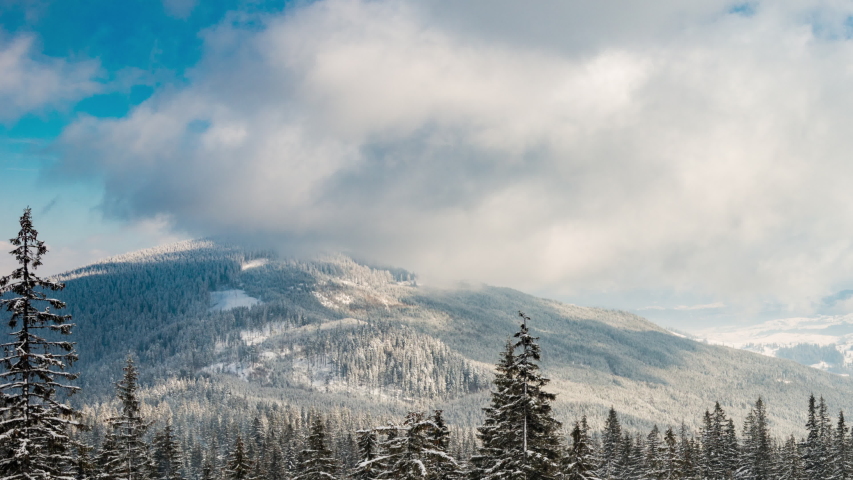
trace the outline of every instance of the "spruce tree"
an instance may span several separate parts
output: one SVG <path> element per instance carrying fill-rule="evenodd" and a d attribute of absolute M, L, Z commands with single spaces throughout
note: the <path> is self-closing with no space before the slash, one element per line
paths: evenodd
<path fill-rule="evenodd" d="M 119 415 L 107 420 L 113 431 L 108 433 L 104 444 L 101 463 L 103 468 L 102 478 L 114 480 L 146 480 L 151 478 L 153 466 L 150 456 L 150 449 L 144 437 L 150 425 L 141 415 L 141 403 L 138 397 L 138 374 L 131 356 L 127 356 L 123 379 L 117 385 L 117 396 L 121 405 Z"/>
<path fill-rule="evenodd" d="M 565 464 L 563 478 L 566 480 L 599 480 L 596 472 L 595 455 L 590 442 L 588 425 L 585 415 L 580 422 L 576 422 L 570 436 L 572 442 L 568 454 L 565 459 Z"/>
<path fill-rule="evenodd" d="M 803 462 L 797 442 L 792 434 L 786 441 L 779 453 L 775 476 L 779 480 L 805 480 L 806 478 L 804 473 Z"/>
<path fill-rule="evenodd" d="M 699 470 L 697 460 L 697 450 L 694 439 L 690 438 L 686 424 L 683 421 L 680 430 L 677 457 L 677 469 L 679 476 L 673 477 L 687 480 L 691 480 L 699 477 Z"/>
<path fill-rule="evenodd" d="M 381 469 L 375 461 L 380 455 L 377 435 L 375 430 L 371 429 L 366 429 L 357 431 L 358 436 L 359 462 L 351 474 L 351 478 L 355 480 L 370 480 L 375 479 Z"/>
<path fill-rule="evenodd" d="M 174 435 L 170 422 L 160 431 L 155 435 L 153 443 L 154 449 L 154 461 L 157 480 L 184 480 L 180 473 L 183 465 L 182 455 L 180 445 Z"/>
<path fill-rule="evenodd" d="M 663 447 L 664 474 L 662 478 L 667 480 L 672 479 L 683 478 L 679 464 L 678 443 L 673 428 L 669 427 L 664 434 Z"/>
<path fill-rule="evenodd" d="M 402 425 L 393 427 L 396 431 L 395 435 L 390 435 L 383 448 L 384 457 L 383 462 L 384 470 L 378 473 L 377 478 L 405 480 L 422 479 L 436 480 L 457 478 L 461 473 L 456 461 L 446 451 L 442 441 L 436 444 L 436 438 L 443 435 L 436 433 L 439 429 L 433 418 L 429 418 L 422 412 L 410 412 Z"/>
<path fill-rule="evenodd" d="M 252 465 L 249 459 L 242 436 L 237 434 L 234 448 L 228 460 L 225 471 L 225 480 L 253 480 L 252 469 Z"/>
<path fill-rule="evenodd" d="M 645 467 L 646 476 L 651 480 L 662 480 L 665 475 L 665 465 L 663 447 L 658 427 L 654 424 L 653 428 L 646 438 Z"/>
<path fill-rule="evenodd" d="M 484 409 L 485 423 L 478 429 L 482 445 L 478 455 L 472 458 L 472 477 L 491 480 L 506 479 L 545 480 L 558 478 L 561 461 L 561 452 L 558 434 L 560 423 L 552 417 L 551 404 L 556 395 L 544 391 L 544 387 L 550 380 L 539 374 L 540 349 L 535 337 L 531 336 L 527 324 L 530 319 L 522 312 L 518 312 L 523 321 L 519 331 L 514 336 L 516 341 L 508 344 L 501 361 L 498 365 L 491 405 Z"/>
<path fill-rule="evenodd" d="M 615 409 L 611 406 L 606 420 L 602 437 L 602 441 L 601 456 L 599 464 L 598 476 L 603 480 L 615 480 L 617 473 L 616 469 L 619 455 L 619 450 L 622 438 L 621 426 Z"/>
<path fill-rule="evenodd" d="M 66 384 L 78 376 L 65 370 L 77 360 L 73 342 L 55 340 L 55 334 L 69 335 L 74 325 L 69 323 L 70 316 L 53 313 L 51 309 L 57 310 L 66 307 L 62 301 L 46 297 L 45 290 L 56 291 L 64 288 L 64 284 L 37 277 L 34 272 L 42 263 L 42 257 L 48 250 L 32 225 L 31 210 L 27 207 L 20 218 L 20 230 L 17 237 L 9 240 L 15 248 L 10 252 L 21 266 L 6 276 L 0 277 L 0 308 L 9 313 L 10 341 L 1 344 L 3 356 L 0 360 L 0 476 L 5 480 L 46 480 L 74 478 L 74 450 L 79 444 L 69 436 L 70 429 L 77 426 L 78 413 L 60 397 L 72 395 L 79 388 Z M 44 311 L 38 308 L 46 304 Z"/>
<path fill-rule="evenodd" d="M 299 474 L 293 480 L 330 480 L 338 478 L 337 475 L 338 468 L 337 463 L 327 445 L 325 424 L 319 414 L 315 414 L 310 427 L 310 433 L 307 439 L 305 447 L 300 454 L 300 461 L 298 469 Z"/>
<path fill-rule="evenodd" d="M 808 409 L 808 414 L 806 426 L 807 434 L 803 447 L 803 465 L 804 475 L 809 479 L 825 478 L 825 467 L 824 463 L 825 457 L 824 449 L 822 443 L 823 434 L 821 430 L 821 421 L 820 416 L 814 395 L 810 395 Z"/>
<path fill-rule="evenodd" d="M 847 435 L 848 431 L 843 412 L 844 411 L 840 411 L 836 428 L 832 441 L 831 462 L 831 480 L 849 480 L 852 473 L 850 462 L 850 441 Z"/>
<path fill-rule="evenodd" d="M 762 399 L 759 397 L 754 407 L 748 415 L 744 423 L 743 444 L 741 455 L 741 467 L 738 472 L 738 478 L 750 480 L 771 480 L 773 476 L 773 455 L 766 414 L 766 410 Z"/>

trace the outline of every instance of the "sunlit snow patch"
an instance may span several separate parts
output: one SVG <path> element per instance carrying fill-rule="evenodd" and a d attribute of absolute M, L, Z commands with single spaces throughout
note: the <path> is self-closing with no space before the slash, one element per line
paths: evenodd
<path fill-rule="evenodd" d="M 242 264 L 241 266 L 241 270 L 246 270 L 261 267 L 267 265 L 270 259 L 262 258 L 260 259 L 255 259 Z"/>
<path fill-rule="evenodd" d="M 211 311 L 222 311 L 240 307 L 250 307 L 260 303 L 259 299 L 248 296 L 243 290 L 234 289 L 230 290 L 211 292 Z"/>

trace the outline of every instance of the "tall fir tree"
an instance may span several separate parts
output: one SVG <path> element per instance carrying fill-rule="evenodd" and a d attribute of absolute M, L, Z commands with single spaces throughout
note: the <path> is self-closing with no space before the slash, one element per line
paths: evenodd
<path fill-rule="evenodd" d="M 617 467 L 622 434 L 621 425 L 616 411 L 611 405 L 604 427 L 602 438 L 601 457 L 599 461 L 599 468 L 597 474 L 602 480 L 615 480 L 617 473 Z"/>
<path fill-rule="evenodd" d="M 337 462 L 333 457 L 328 445 L 326 438 L 326 428 L 322 418 L 319 414 L 315 414 L 310 426 L 310 433 L 306 441 L 305 449 L 301 450 L 298 474 L 293 480 L 332 480 L 337 478 L 338 467 Z"/>
<path fill-rule="evenodd" d="M 156 434 L 153 441 L 154 452 L 155 480 L 183 480 L 181 473 L 183 462 L 182 454 L 180 444 L 174 434 L 171 423 L 167 423 L 165 427 Z"/>
<path fill-rule="evenodd" d="M 117 397 L 120 403 L 120 410 L 119 415 L 108 420 L 111 430 L 107 435 L 103 448 L 101 464 L 102 468 L 101 478 L 113 480 L 147 480 L 151 478 L 153 471 L 153 465 L 150 454 L 150 448 L 144 437 L 150 425 L 141 415 L 141 403 L 138 397 L 138 373 L 131 356 L 127 356 L 123 379 L 117 383 Z"/>
<path fill-rule="evenodd" d="M 380 457 L 379 442 L 375 429 L 366 429 L 357 431 L 358 437 L 359 462 L 354 469 L 350 477 L 355 480 L 371 480 L 375 479 L 381 470 L 381 466 L 377 464 L 376 459 Z"/>
<path fill-rule="evenodd" d="M 253 471 L 253 466 L 251 462 L 244 442 L 241 435 L 237 434 L 234 447 L 228 459 L 224 473 L 226 480 L 254 480 Z"/>
<path fill-rule="evenodd" d="M 740 457 L 741 463 L 737 477 L 746 480 L 771 480 L 773 476 L 773 453 L 765 407 L 763 400 L 759 397 L 753 408 L 747 416 L 744 424 L 743 441 L 743 446 Z"/>
<path fill-rule="evenodd" d="M 776 464 L 775 474 L 775 478 L 779 480 L 806 480 L 804 472 L 803 461 L 800 451 L 799 445 L 792 434 L 786 441 L 780 450 Z"/>
<path fill-rule="evenodd" d="M 659 430 L 656 424 L 647 436 L 645 444 L 646 449 L 645 456 L 645 475 L 651 480 L 662 480 L 665 476 L 666 472 L 663 447 Z"/>
<path fill-rule="evenodd" d="M 808 414 L 806 426 L 807 432 L 807 436 L 803 445 L 803 465 L 804 475 L 810 479 L 824 479 L 826 476 L 826 454 L 823 442 L 822 421 L 818 406 L 814 395 L 810 395 L 808 409 Z"/>
<path fill-rule="evenodd" d="M 699 474 L 699 468 L 697 458 L 697 449 L 694 439 L 690 437 L 686 424 L 682 422 L 680 430 L 677 458 L 679 476 L 674 477 L 684 480 L 692 480 L 698 478 Z"/>
<path fill-rule="evenodd" d="M 574 428 L 570 434 L 571 442 L 570 448 L 568 454 L 565 458 L 565 465 L 563 475 L 564 480 L 598 480 L 595 456 L 589 436 L 589 429 L 586 416 L 583 416 L 580 422 L 575 422 Z"/>
<path fill-rule="evenodd" d="M 843 411 L 839 412 L 838 420 L 832 442 L 831 456 L 830 460 L 831 464 L 830 470 L 831 480 L 850 480 L 853 470 L 851 470 L 850 459 L 851 452 L 850 441 Z"/>
<path fill-rule="evenodd" d="M 666 480 L 675 479 L 679 479 L 683 477 L 679 464 L 678 445 L 678 441 L 672 428 L 670 426 L 666 431 L 663 438 L 663 446 L 664 474 L 662 478 Z"/>
<path fill-rule="evenodd" d="M 391 427 L 397 431 L 386 440 L 383 450 L 383 459 L 382 464 L 384 468 L 376 477 L 381 479 L 412 480 L 417 479 L 434 480 L 458 478 L 462 473 L 455 459 L 446 452 L 445 439 L 439 432 L 441 428 L 435 423 L 435 416 L 429 418 L 422 412 L 410 412 L 402 425 Z"/>
<path fill-rule="evenodd" d="M 69 434 L 71 429 L 78 426 L 77 419 L 80 415 L 64 400 L 79 388 L 67 384 L 78 377 L 65 370 L 78 359 L 72 342 L 56 340 L 53 334 L 69 335 L 73 326 L 68 315 L 59 315 L 50 311 L 65 308 L 65 303 L 48 297 L 44 292 L 64 289 L 64 284 L 41 278 L 35 275 L 35 270 L 42 265 L 42 256 L 48 252 L 33 226 L 30 208 L 26 208 L 20 218 L 20 230 L 17 236 L 10 240 L 14 248 L 11 252 L 20 266 L 9 275 L 0 277 L 0 308 L 9 313 L 10 341 L 1 344 L 3 356 L 0 360 L 0 476 L 5 480 L 46 480 L 74 478 L 74 452 L 78 444 Z M 44 311 L 38 308 L 46 304 Z"/>
<path fill-rule="evenodd" d="M 550 380 L 539 374 L 540 348 L 535 337 L 531 336 L 528 327 L 529 317 L 519 311 L 523 323 L 514 337 L 516 341 L 509 343 L 497 368 L 495 385 L 490 406 L 484 409 L 485 422 L 478 430 L 482 445 L 478 455 L 472 458 L 473 467 L 471 474 L 473 478 L 491 480 L 515 479 L 534 480 L 549 480 L 559 477 L 562 453 L 558 434 L 561 424 L 553 416 L 551 408 L 555 395 L 543 390 Z"/>

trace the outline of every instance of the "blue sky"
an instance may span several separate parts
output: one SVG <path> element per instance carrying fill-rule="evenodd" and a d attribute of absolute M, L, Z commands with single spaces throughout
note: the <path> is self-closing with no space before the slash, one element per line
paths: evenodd
<path fill-rule="evenodd" d="M 19 212 L 28 204 L 51 251 L 44 269 L 56 272 L 130 250 L 201 236 L 235 236 L 300 257 L 336 250 L 415 270 L 427 284 L 445 285 L 462 280 L 502 285 L 581 304 L 627 309 L 684 329 L 698 324 L 752 322 L 771 316 L 848 313 L 853 301 L 837 293 L 853 288 L 853 164 L 849 160 L 852 115 L 853 3 L 815 1 L 576 2 L 335 0 L 292 2 L 163 0 L 4 2 L 0 10 L 0 224 L 11 238 Z"/>

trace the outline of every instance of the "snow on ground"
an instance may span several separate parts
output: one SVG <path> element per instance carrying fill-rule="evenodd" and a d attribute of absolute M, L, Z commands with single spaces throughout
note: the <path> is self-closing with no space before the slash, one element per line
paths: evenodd
<path fill-rule="evenodd" d="M 248 296 L 243 290 L 234 289 L 221 291 L 211 292 L 211 304 L 210 311 L 223 311 L 241 307 L 250 307 L 260 303 L 259 299 Z"/>
<path fill-rule="evenodd" d="M 266 265 L 271 261 L 265 257 L 260 259 L 255 259 L 242 264 L 240 269 L 244 271 L 246 270 L 261 267 Z"/>
<path fill-rule="evenodd" d="M 693 332 L 696 338 L 710 343 L 748 350 L 770 356 L 775 356 L 780 348 L 791 347 L 802 344 L 825 346 L 833 345 L 844 357 L 844 366 L 853 366 L 853 314 L 843 315 L 787 318 L 777 319 L 750 326 L 716 327 Z M 824 370 L 832 368 L 825 361 L 810 366 Z"/>

